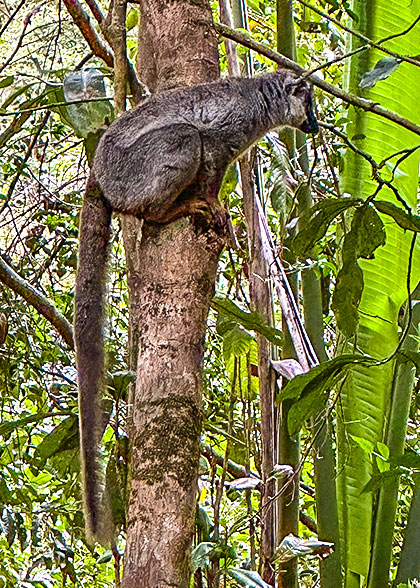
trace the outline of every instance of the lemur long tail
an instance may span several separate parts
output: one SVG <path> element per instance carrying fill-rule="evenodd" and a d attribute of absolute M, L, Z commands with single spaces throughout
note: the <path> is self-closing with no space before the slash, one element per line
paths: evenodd
<path fill-rule="evenodd" d="M 80 451 L 85 522 L 88 537 L 99 539 L 103 533 L 103 527 L 100 518 L 101 492 L 101 480 L 99 464 L 99 451 L 100 437 L 103 431 L 101 413 L 99 402 L 104 375 L 104 304 L 106 271 L 110 234 L 111 209 L 107 204 L 99 187 L 91 176 L 87 186 L 82 211 L 80 229 L 78 267 L 75 292 L 75 340 L 79 395 Z"/>

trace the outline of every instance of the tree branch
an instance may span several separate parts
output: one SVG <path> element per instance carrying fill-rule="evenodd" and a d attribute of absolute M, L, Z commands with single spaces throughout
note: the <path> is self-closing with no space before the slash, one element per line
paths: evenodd
<path fill-rule="evenodd" d="M 109 26 L 107 27 L 108 35 L 108 40 L 114 52 L 114 105 L 116 117 L 126 110 L 126 95 L 128 67 L 128 63 L 126 45 L 126 30 L 125 26 L 126 20 L 126 0 L 113 0 L 111 3 L 110 13 L 111 17 Z"/>
<path fill-rule="evenodd" d="M 0 38 L 1 38 L 3 34 L 7 29 L 13 21 L 15 17 L 25 3 L 26 0 L 21 0 L 20 2 L 12 13 L 7 20 L 3 26 L 0 30 Z"/>
<path fill-rule="evenodd" d="M 28 282 L 21 277 L 0 257 L 0 281 L 21 297 L 32 306 L 52 324 L 70 348 L 74 348 L 73 337 L 73 331 L 72 326 L 67 320 L 45 296 L 38 291 Z"/>
<path fill-rule="evenodd" d="M 101 11 L 101 10 L 95 1 L 96 0 L 85 0 L 88 5 L 93 15 L 99 24 L 100 23 L 101 23 L 103 19 L 103 15 Z"/>
<path fill-rule="evenodd" d="M 222 36 L 233 40 L 267 57 L 276 63 L 286 68 L 291 69 L 299 74 L 307 76 L 310 81 L 316 86 L 342 100 L 349 104 L 366 111 L 372 112 L 394 122 L 420 136 L 420 126 L 404 118 L 397 114 L 382 107 L 378 104 L 343 91 L 305 70 L 295 62 L 285 57 L 263 44 L 256 41 L 248 35 L 242 32 L 237 31 L 219 23 L 214 23 L 215 30 Z"/>
<path fill-rule="evenodd" d="M 88 15 L 77 0 L 63 0 L 66 7 L 70 15 L 82 34 L 94 54 L 105 62 L 109 67 L 113 67 L 113 56 L 110 50 L 102 41 L 92 26 Z"/>
<path fill-rule="evenodd" d="M 92 26 L 89 16 L 80 4 L 78 0 L 63 0 L 64 3 L 71 17 L 80 30 L 83 36 L 94 54 L 105 62 L 110 67 L 114 67 L 114 57 L 112 52 L 107 45 L 105 45 Z M 131 92 L 135 103 L 141 101 L 148 93 L 144 85 L 139 82 L 132 64 L 128 61 L 128 80 Z M 101 28 L 107 42 L 111 44 L 107 34 L 107 28 L 102 26 L 104 20 L 100 11 L 95 9 L 96 4 L 90 1 L 89 5 L 96 19 L 102 18 L 100 22 Z"/>

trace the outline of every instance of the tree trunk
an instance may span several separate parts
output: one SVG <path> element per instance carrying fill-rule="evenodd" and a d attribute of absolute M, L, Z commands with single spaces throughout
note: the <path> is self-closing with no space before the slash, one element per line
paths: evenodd
<path fill-rule="evenodd" d="M 201 375 L 207 314 L 214 287 L 218 257 L 224 243 L 224 234 L 210 223 L 204 226 L 193 219 L 184 218 L 167 225 L 144 224 L 140 241 L 138 223 L 131 220 L 125 223 L 125 242 L 129 273 L 131 338 L 132 344 L 138 345 L 137 376 L 136 388 L 130 403 L 131 478 L 123 588 L 187 588 L 189 584 L 189 557 L 195 517 L 201 417 Z M 211 15 L 208 3 L 204 0 L 170 2 L 150 0 L 141 3 L 140 51 L 139 70 L 142 79 L 152 91 L 197 83 L 216 78 L 218 74 L 217 42 L 211 26 Z"/>

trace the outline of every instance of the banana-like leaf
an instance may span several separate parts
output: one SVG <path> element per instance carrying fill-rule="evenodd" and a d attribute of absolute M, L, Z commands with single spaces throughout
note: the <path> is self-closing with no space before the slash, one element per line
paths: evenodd
<path fill-rule="evenodd" d="M 355 441 L 354 437 L 362 438 L 375 444 L 384 440 L 395 363 L 391 361 L 381 366 L 351 366 L 341 394 L 338 429 L 338 487 L 341 530 L 346 551 L 344 557 L 346 588 L 363 586 L 371 565 L 373 501 L 373 493 L 361 493 L 372 476 L 372 460 Z M 359 261 L 363 274 L 364 287 L 359 309 L 359 320 L 356 338 L 357 350 L 374 357 L 385 358 L 391 356 L 398 344 L 398 311 L 407 298 L 407 276 L 411 238 L 399 225 L 396 215 L 382 217 L 386 233 L 386 244 L 375 251 L 375 259 Z M 352 57 L 346 75 L 348 89 L 414 121 L 419 122 L 419 95 L 420 73 L 418 68 L 403 62 L 390 77 L 368 90 L 359 89 L 361 72 L 369 70 L 384 55 L 372 49 Z M 393 123 L 369 113 L 358 111 L 350 107 L 347 132 L 350 138 L 358 137 L 358 147 L 378 161 L 388 158 L 392 153 L 417 146 L 418 137 Z M 351 6 L 360 19 L 354 26 L 371 38 L 383 38 L 408 28 L 420 12 L 420 0 L 414 0 L 408 4 L 401 0 L 372 0 L 365 2 L 354 0 Z M 374 194 L 377 185 L 372 179 L 372 168 L 359 154 L 347 151 L 341 178 L 342 190 L 353 198 L 366 198 Z M 404 173 L 395 174 L 393 184 L 401 198 L 415 211 L 418 176 L 418 156 L 415 152 L 400 163 L 398 169 Z M 411 30 L 406 34 L 393 37 L 385 46 L 401 54 L 417 55 L 418 51 L 418 32 Z M 392 191 L 383 186 L 375 200 L 377 211 L 382 206 L 378 201 L 384 200 L 400 207 Z M 418 263 L 413 265 L 411 283 L 415 286 L 418 278 Z M 361 43 L 352 37 L 348 49 L 354 49 Z"/>

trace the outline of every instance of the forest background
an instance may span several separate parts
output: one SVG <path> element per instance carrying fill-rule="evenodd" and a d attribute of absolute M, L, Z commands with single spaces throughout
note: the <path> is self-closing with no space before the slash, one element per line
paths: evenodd
<path fill-rule="evenodd" d="M 171 585 L 210 588 L 222 586 L 351 588 L 356 587 L 417 586 L 420 575 L 419 513 L 420 509 L 418 417 L 419 316 L 416 289 L 420 276 L 416 235 L 420 228 L 417 212 L 420 138 L 419 0 L 232 1 L 208 2 L 124 2 L 8 0 L 0 3 L 0 292 L 1 434 L 0 463 L 0 587 L 145 586 Z M 313 139 L 294 132 L 270 133 L 252 152 L 228 171 L 219 196 L 230 213 L 239 248 L 226 246 L 215 269 L 223 240 L 209 227 L 213 248 L 207 252 L 188 219 L 158 235 L 145 226 L 144 245 L 137 245 L 138 225 L 114 217 L 108 291 L 106 425 L 103 442 L 106 483 L 111 492 L 115 542 L 110 546 L 90 545 L 85 539 L 79 477 L 77 389 L 71 324 L 80 210 L 89 169 L 85 153 L 91 154 L 98 136 L 91 132 L 114 114 L 125 109 L 127 81 L 129 106 L 142 99 L 141 79 L 153 92 L 195 83 L 223 75 L 258 75 L 280 65 L 296 68 L 296 64 L 312 73 L 321 132 Z M 167 418 L 157 413 L 147 441 L 153 439 L 150 468 L 158 468 L 144 488 L 153 517 L 143 521 L 142 504 L 128 498 L 128 471 L 139 472 L 142 465 L 129 446 L 146 422 L 128 423 L 127 407 L 141 390 L 152 389 L 136 353 L 146 325 L 158 324 L 155 316 L 144 316 L 141 285 L 169 280 L 169 269 L 178 276 L 160 325 L 169 339 L 183 327 L 167 318 L 183 297 L 197 308 L 206 330 L 203 385 L 200 381 L 201 357 L 190 357 L 196 380 L 194 394 L 202 394 L 202 431 L 181 402 L 170 405 Z M 195 258 L 207 254 L 217 287 L 208 278 L 202 298 L 185 287 Z M 183 492 L 171 476 L 174 466 L 199 474 L 199 491 Z M 83 69 L 71 99 L 62 90 L 67 75 Z M 171 372 L 157 394 L 178 393 L 176 374 Z M 196 443 L 184 444 L 172 433 L 181 425 L 196 436 Z M 142 548 L 134 521 L 140 519 L 154 547 Z M 298 320 L 286 285 L 291 284 L 308 337 Z M 275 246 L 266 240 L 264 218 Z M 157 249 L 163 235 L 169 249 Z M 194 507 L 180 512 L 184 499 Z M 167 522 L 179 517 L 175 531 Z M 107 100 L 100 99 L 104 79 Z M 165 369 L 165 356 L 154 371 Z M 155 396 L 149 406 L 159 411 Z"/>

